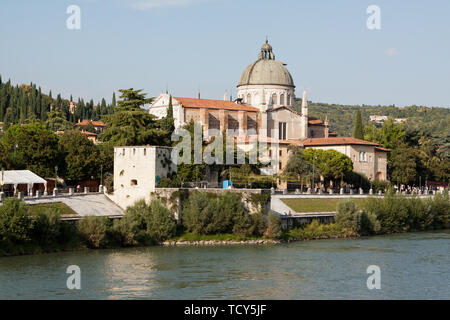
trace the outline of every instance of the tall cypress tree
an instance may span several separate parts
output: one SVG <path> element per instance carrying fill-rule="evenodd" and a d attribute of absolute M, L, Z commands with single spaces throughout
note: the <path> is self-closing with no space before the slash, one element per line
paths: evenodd
<path fill-rule="evenodd" d="M 364 139 L 364 133 L 362 121 L 361 111 L 359 110 L 358 109 L 356 116 L 354 127 L 353 137 L 359 139 Z"/>
<path fill-rule="evenodd" d="M 113 92 L 112 103 L 112 107 L 116 107 L 116 97 L 115 92 Z"/>

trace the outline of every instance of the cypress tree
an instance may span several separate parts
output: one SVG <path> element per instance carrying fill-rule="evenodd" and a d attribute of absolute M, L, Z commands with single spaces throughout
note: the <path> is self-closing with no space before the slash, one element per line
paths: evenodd
<path fill-rule="evenodd" d="M 359 139 L 364 139 L 364 133 L 362 121 L 361 111 L 359 110 L 358 109 L 356 116 L 355 122 L 354 129 L 353 137 Z"/>
<path fill-rule="evenodd" d="M 112 103 L 112 107 L 116 107 L 116 99 L 115 92 L 113 92 Z"/>

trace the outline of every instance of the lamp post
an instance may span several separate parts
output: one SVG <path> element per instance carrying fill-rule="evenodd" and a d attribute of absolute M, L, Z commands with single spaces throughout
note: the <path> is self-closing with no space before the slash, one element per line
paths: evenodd
<path fill-rule="evenodd" d="M 4 168 L 2 167 L 1 171 L 2 173 L 1 182 L 2 192 L 4 192 Z"/>
<path fill-rule="evenodd" d="M 58 167 L 56 164 L 55 169 L 55 186 L 53 187 L 57 188 L 57 177 Z"/>

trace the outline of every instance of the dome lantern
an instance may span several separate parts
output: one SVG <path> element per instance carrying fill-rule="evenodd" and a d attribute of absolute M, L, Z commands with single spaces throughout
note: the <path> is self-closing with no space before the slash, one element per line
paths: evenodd
<path fill-rule="evenodd" d="M 258 56 L 259 59 L 264 59 L 275 60 L 275 56 L 273 52 L 272 51 L 272 47 L 268 42 L 268 40 L 266 40 L 265 44 L 261 47 L 261 51 Z"/>

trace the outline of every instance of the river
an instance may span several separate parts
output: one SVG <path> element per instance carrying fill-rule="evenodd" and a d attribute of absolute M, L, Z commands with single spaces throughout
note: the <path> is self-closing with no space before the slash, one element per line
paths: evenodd
<path fill-rule="evenodd" d="M 362 238 L 354 240 L 320 240 L 272 245 L 246 246 L 242 245 L 191 247 L 156 247 L 85 251 L 0 258 L 0 299 L 450 299 L 450 230 L 432 232 L 412 233 Z M 65 282 L 70 275 L 65 273 L 69 265 L 78 265 L 81 271 L 81 290 L 68 290 Z M 379 266 L 381 273 L 381 289 L 367 289 L 367 268 L 370 264 Z"/>

